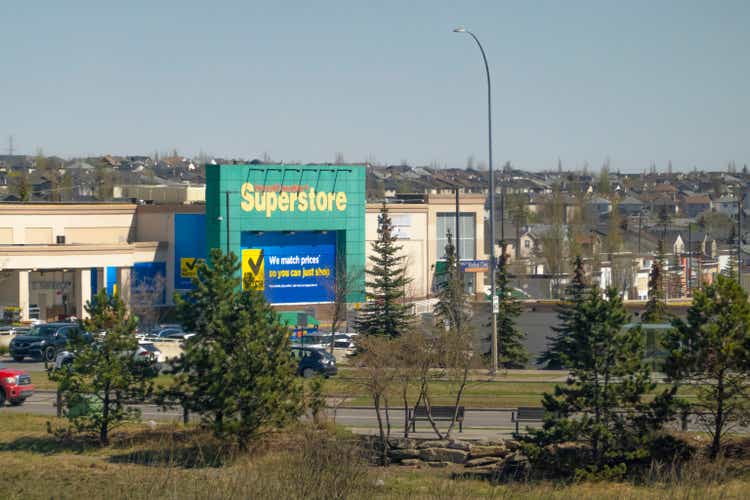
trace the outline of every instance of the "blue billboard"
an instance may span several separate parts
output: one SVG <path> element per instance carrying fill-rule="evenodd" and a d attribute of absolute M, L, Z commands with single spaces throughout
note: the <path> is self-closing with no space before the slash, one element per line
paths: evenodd
<path fill-rule="evenodd" d="M 187 290 L 192 289 L 192 278 L 196 276 L 198 264 L 206 259 L 206 235 L 205 214 L 181 214 L 177 213 L 174 220 L 174 247 L 174 290 Z"/>
<path fill-rule="evenodd" d="M 268 301 L 273 304 L 334 302 L 335 292 L 334 288 L 336 264 L 336 231 L 264 232 L 242 232 L 241 241 L 242 267 L 243 281 L 263 290 Z"/>

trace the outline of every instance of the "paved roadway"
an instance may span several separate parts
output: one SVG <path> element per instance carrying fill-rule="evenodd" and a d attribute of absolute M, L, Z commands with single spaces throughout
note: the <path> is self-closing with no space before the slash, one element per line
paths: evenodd
<path fill-rule="evenodd" d="M 466 439 L 489 439 L 510 437 L 516 425 L 511 421 L 511 409 L 466 409 L 463 433 L 459 433 L 457 425 L 453 434 Z M 328 418 L 350 429 L 354 432 L 362 434 L 373 434 L 377 432 L 377 419 L 373 408 L 359 407 L 328 409 Z M 2 425 L 2 414 L 19 413 L 27 413 L 52 416 L 56 414 L 55 402 L 56 396 L 54 392 L 38 391 L 21 406 L 14 407 L 10 406 L 0 408 L 0 425 Z M 155 405 L 138 405 L 142 412 L 142 421 L 182 421 L 182 410 L 171 410 L 163 411 Z M 398 435 L 403 426 L 403 410 L 393 408 L 390 413 L 393 434 Z M 435 437 L 429 423 L 421 420 L 417 425 L 417 432 L 412 434 L 416 437 Z M 444 432 L 447 427 L 447 423 L 439 421 L 438 426 Z M 688 431 L 696 431 L 700 428 L 691 422 Z"/>

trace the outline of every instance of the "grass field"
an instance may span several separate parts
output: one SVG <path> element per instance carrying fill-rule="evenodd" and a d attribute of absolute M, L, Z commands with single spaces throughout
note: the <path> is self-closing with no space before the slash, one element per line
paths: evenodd
<path fill-rule="evenodd" d="M 678 480 L 667 477 L 639 486 L 629 483 L 602 482 L 566 485 L 547 483 L 496 485 L 480 481 L 451 479 L 451 469 L 408 469 L 397 466 L 384 468 L 368 465 L 352 454 L 351 440 L 341 430 L 338 437 L 321 437 L 304 426 L 261 438 L 246 454 L 233 454 L 224 449 L 207 434 L 194 429 L 166 426 L 152 429 L 140 424 L 131 424 L 117 431 L 110 447 L 102 449 L 80 439 L 62 444 L 45 431 L 48 418 L 16 414 L 0 414 L 0 459 L 4 465 L 1 497 L 15 499 L 83 498 L 172 499 L 207 499 L 272 498 L 276 500 L 302 498 L 415 498 L 590 499 L 693 498 L 703 500 L 747 497 L 750 486 L 745 472 L 721 475 L 701 474 Z M 53 427 L 63 423 L 52 418 Z"/>
<path fill-rule="evenodd" d="M 561 384 L 559 371 L 549 373 L 516 371 L 506 375 L 499 374 L 494 377 L 488 377 L 484 371 L 473 374 L 465 390 L 462 403 L 466 408 L 515 408 L 521 406 L 541 406 L 542 395 L 546 392 L 553 392 L 556 385 Z M 355 406 L 372 406 L 372 400 L 363 387 L 358 370 L 346 368 L 341 370 L 339 375 L 326 380 L 324 384 L 324 392 L 327 397 L 345 400 L 344 405 Z M 439 405 L 452 404 L 457 384 L 442 379 L 431 382 L 430 389 L 433 404 Z M 48 379 L 46 372 L 29 372 L 38 390 L 55 390 L 56 384 Z M 402 405 L 400 389 L 395 383 L 389 395 L 390 404 L 397 406 Z M 160 375 L 155 382 L 157 386 L 169 384 L 170 379 L 169 375 Z M 410 404 L 415 404 L 418 395 L 416 386 L 410 388 L 409 395 Z M 690 398 L 690 391 L 683 390 L 682 395 Z M 657 391 L 665 387 L 660 385 Z"/>

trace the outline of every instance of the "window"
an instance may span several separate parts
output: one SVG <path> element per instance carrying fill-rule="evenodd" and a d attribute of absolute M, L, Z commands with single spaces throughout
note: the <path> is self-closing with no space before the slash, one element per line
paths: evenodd
<path fill-rule="evenodd" d="M 459 221 L 460 225 L 460 241 L 458 247 L 461 260 L 476 259 L 476 236 L 475 213 L 460 213 Z M 445 247 L 447 244 L 447 234 L 449 230 L 455 245 L 456 223 L 455 211 L 451 213 L 437 213 L 437 233 L 436 250 L 439 259 L 444 259 L 445 255 Z"/>
<path fill-rule="evenodd" d="M 527 249 L 531 247 L 531 240 L 529 239 L 525 239 L 524 243 L 524 247 L 527 248 Z"/>

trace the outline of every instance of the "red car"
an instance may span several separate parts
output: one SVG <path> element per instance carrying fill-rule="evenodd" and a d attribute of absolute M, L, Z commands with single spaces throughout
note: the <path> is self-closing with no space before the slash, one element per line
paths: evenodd
<path fill-rule="evenodd" d="M 11 405 L 16 406 L 20 405 L 29 397 L 33 395 L 34 389 L 34 385 L 32 384 L 30 375 L 26 372 L 21 370 L 0 367 L 0 407 L 5 405 L 5 401 L 9 401 Z"/>

